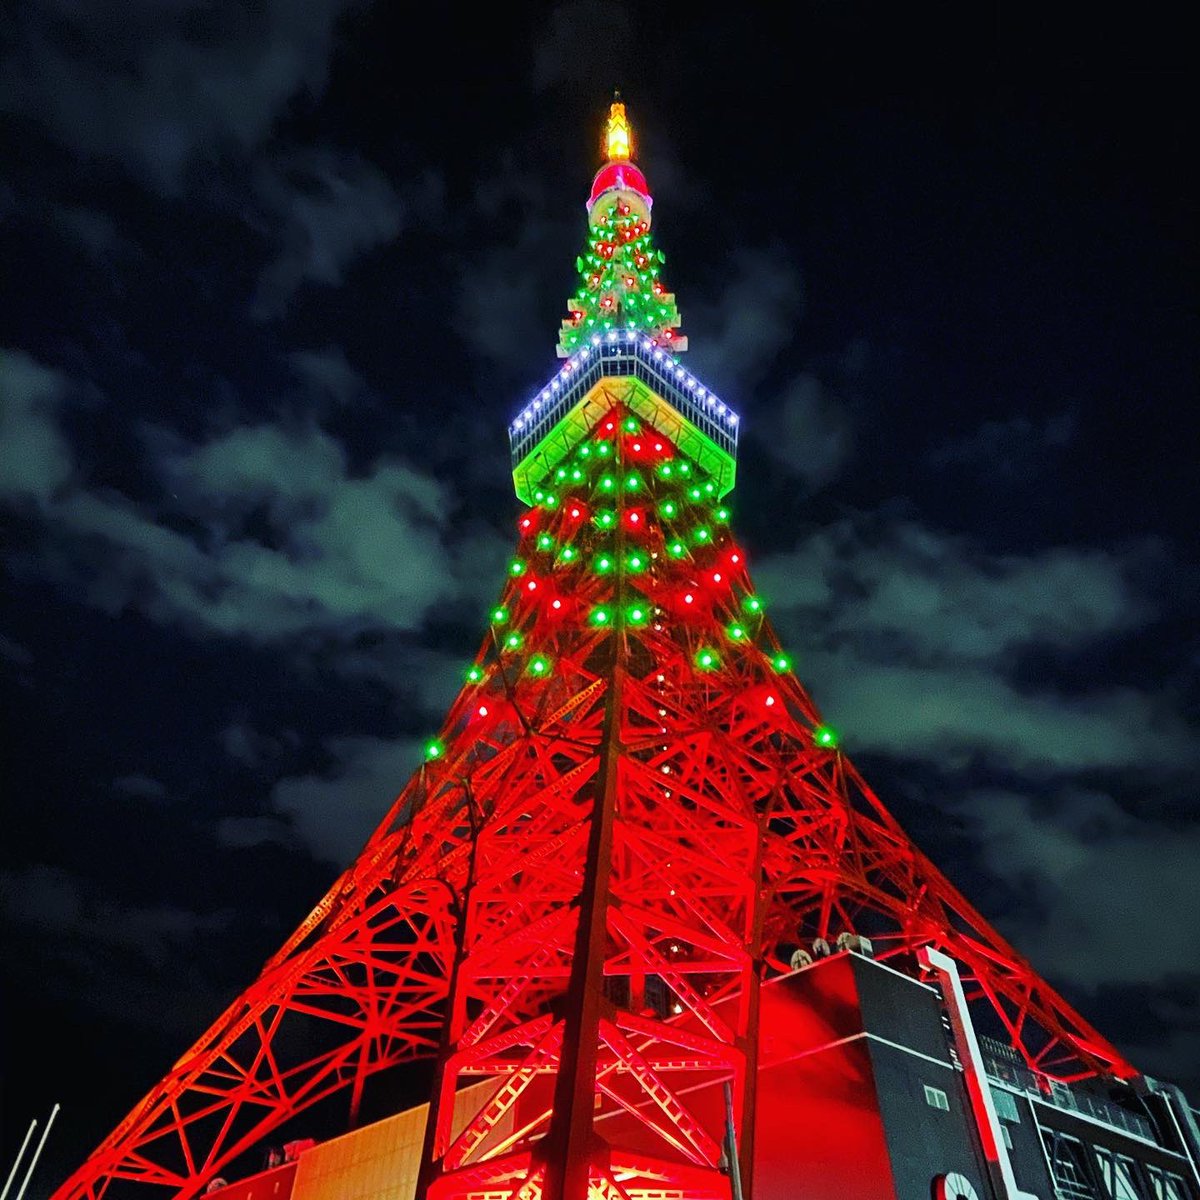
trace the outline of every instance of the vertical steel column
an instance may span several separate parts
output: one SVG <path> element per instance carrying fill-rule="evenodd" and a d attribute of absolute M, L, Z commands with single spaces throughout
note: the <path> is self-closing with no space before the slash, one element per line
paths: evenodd
<path fill-rule="evenodd" d="M 609 677 L 585 871 L 579 898 L 579 915 L 565 1013 L 563 1040 L 554 1093 L 554 1111 L 545 1143 L 545 1200 L 586 1200 L 595 1141 L 594 1126 L 596 1079 L 600 1018 L 611 1004 L 603 994 L 611 873 L 611 854 L 616 816 L 621 737 L 624 617 L 625 543 L 623 489 L 619 486 L 616 506 L 615 571 Z M 614 467 L 619 480 L 624 466 L 619 436 L 615 440 Z"/>

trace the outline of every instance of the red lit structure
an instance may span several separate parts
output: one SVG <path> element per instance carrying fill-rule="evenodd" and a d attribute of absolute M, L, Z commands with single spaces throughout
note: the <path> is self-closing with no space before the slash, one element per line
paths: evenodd
<path fill-rule="evenodd" d="M 765 981 L 788 972 L 796 948 L 871 938 L 876 960 L 919 978 L 946 955 L 956 965 L 966 994 L 1040 1078 L 1134 1077 L 1123 1057 L 1030 968 L 914 845 L 852 765 L 795 675 L 755 592 L 745 552 L 730 532 L 724 498 L 735 481 L 737 417 L 679 364 L 678 312 L 659 282 L 645 179 L 629 162 L 627 149 L 602 167 L 588 210 L 592 237 L 564 333 L 567 364 L 511 427 L 516 491 L 526 503 L 508 578 L 466 682 L 420 767 L 357 858 L 248 989 L 56 1193 L 58 1200 L 199 1195 L 245 1153 L 316 1102 L 341 1090 L 354 1114 L 368 1076 L 420 1057 L 437 1061 L 417 1194 L 441 1200 L 729 1200 L 724 1086 L 731 1083 L 742 1192 L 751 1197 L 755 1127 L 778 1129 L 759 1109 Z M 820 1040 L 779 992 L 773 1037 Z M 879 1139 L 863 1125 L 863 1154 L 879 1155 Z M 483 1080 L 468 1113 L 455 1099 Z"/>

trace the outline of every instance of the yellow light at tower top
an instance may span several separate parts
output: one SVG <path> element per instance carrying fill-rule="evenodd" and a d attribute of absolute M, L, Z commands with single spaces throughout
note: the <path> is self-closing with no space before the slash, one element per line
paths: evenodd
<path fill-rule="evenodd" d="M 605 151 L 608 161 L 629 161 L 632 155 L 632 136 L 624 105 L 620 102 L 612 102 L 608 116 L 605 137 Z"/>

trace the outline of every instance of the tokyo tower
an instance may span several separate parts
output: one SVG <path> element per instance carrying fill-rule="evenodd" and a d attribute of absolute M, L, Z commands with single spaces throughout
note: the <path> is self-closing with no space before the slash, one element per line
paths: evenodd
<path fill-rule="evenodd" d="M 804 1167 L 807 1146 L 866 1145 L 882 1110 L 852 1097 L 882 1092 L 886 1072 L 845 1056 L 871 1006 L 891 1012 L 871 988 L 903 987 L 931 1011 L 940 1047 L 912 1053 L 948 1070 L 936 1093 L 963 1097 L 962 1169 L 924 1172 L 921 1197 L 1029 1196 L 981 1046 L 986 1041 L 1043 1106 L 1093 1085 L 1136 1093 L 1140 1074 L 1011 947 L 917 848 L 852 765 L 783 651 L 729 522 L 740 419 L 679 361 L 687 344 L 651 230 L 652 200 L 622 103 L 612 104 L 588 206 L 588 236 L 557 347 L 562 367 L 509 426 L 514 481 L 522 507 L 508 573 L 463 686 L 418 768 L 359 855 L 251 984 L 56 1193 L 57 1200 L 194 1197 L 220 1187 L 280 1131 L 303 1132 L 304 1111 L 340 1092 L 355 1115 L 369 1077 L 421 1058 L 434 1062 L 434 1085 L 404 1191 L 315 1190 L 307 1196 L 414 1195 L 433 1200 L 728 1200 L 737 1197 L 916 1197 L 902 1180 L 904 1154 L 863 1149 L 844 1166 Z M 794 1154 L 796 1189 L 779 1186 L 786 1154 Z"/>

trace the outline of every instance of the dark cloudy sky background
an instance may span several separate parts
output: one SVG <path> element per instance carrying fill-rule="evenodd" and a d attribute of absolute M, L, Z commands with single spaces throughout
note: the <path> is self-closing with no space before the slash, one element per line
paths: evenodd
<path fill-rule="evenodd" d="M 1168 30 L 1095 48 L 1037 25 L 975 23 L 960 5 L 801 4 L 785 22 L 762 12 L 575 0 L 554 6 L 494 6 L 484 26 L 438 8 L 321 0 L 41 2 L 11 5 L 0 36 L 0 508 L 4 538 L 0 670 L 6 732 L 1 849 L 5 1165 L 31 1116 L 65 1103 L 43 1187 L 86 1152 L 237 993 L 355 851 L 413 768 L 417 743 L 437 726 L 499 585 L 517 508 L 507 479 L 506 423 L 546 376 L 578 253 L 600 119 L 614 85 L 628 99 L 695 371 L 744 415 L 736 524 L 802 677 L 880 794 L 967 894 L 1144 1069 L 1200 1090 L 1200 741 L 1197 736 L 1196 242 L 1188 81 Z"/>

